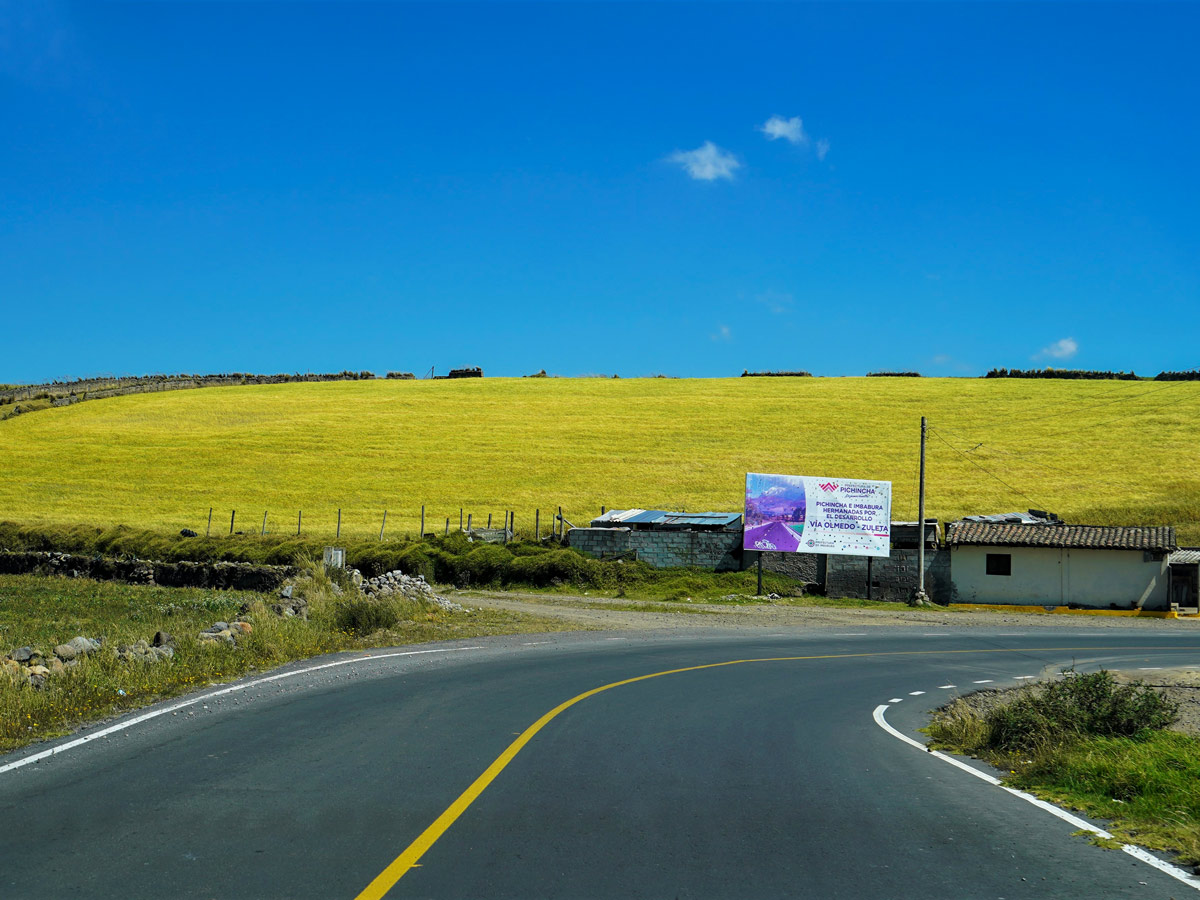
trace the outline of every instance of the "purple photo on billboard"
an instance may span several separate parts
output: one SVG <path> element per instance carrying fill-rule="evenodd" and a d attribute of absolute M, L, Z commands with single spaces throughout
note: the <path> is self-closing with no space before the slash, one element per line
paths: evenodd
<path fill-rule="evenodd" d="M 798 552 L 805 525 L 806 509 L 805 479 L 799 476 L 769 475 L 749 473 L 746 482 L 745 524 L 743 546 L 745 550 Z"/>

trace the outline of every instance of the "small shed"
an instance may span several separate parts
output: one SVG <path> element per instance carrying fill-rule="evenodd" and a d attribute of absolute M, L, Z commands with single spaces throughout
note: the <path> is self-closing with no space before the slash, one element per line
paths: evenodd
<path fill-rule="evenodd" d="M 572 528 L 567 534 L 568 545 L 595 558 L 635 558 L 658 568 L 673 567 L 698 567 L 720 571 L 746 568 L 742 551 L 742 512 L 709 512 L 693 513 L 638 509 L 611 510 L 592 520 L 589 528 Z"/>
<path fill-rule="evenodd" d="M 1003 524 L 987 522 L 958 521 L 947 526 L 947 543 L 951 550 L 951 577 L 955 601 L 971 603 L 1058 606 L 1078 608 L 1168 610 L 1169 555 L 1178 549 L 1173 527 L 1135 527 L 1052 524 Z"/>
<path fill-rule="evenodd" d="M 891 538 L 891 546 L 892 550 L 909 549 L 918 549 L 919 543 L 920 526 L 917 521 L 908 522 L 898 521 L 892 521 L 890 526 Z M 939 522 L 937 518 L 925 518 L 925 546 L 927 550 L 937 550 L 939 546 Z"/>

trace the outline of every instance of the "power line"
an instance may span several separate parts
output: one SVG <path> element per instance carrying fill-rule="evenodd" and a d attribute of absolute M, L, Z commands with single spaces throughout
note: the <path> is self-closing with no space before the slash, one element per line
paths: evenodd
<path fill-rule="evenodd" d="M 937 429 L 929 429 L 937 436 L 939 440 L 956 453 L 963 457 L 972 465 L 979 469 L 990 477 L 1007 487 L 1013 492 L 1028 501 L 1035 506 L 1039 504 L 1023 492 L 979 464 L 966 453 L 955 447 L 940 434 Z"/>
<path fill-rule="evenodd" d="M 970 455 L 975 449 L 984 448 L 988 451 L 1014 457 L 1023 461 L 1027 464 L 1048 471 L 1056 472 L 1077 479 L 1086 480 L 1090 483 L 1104 485 L 1117 488 L 1128 488 L 1128 482 L 1120 483 L 1099 479 L 1089 474 L 1085 475 L 1079 472 L 1036 459 L 1031 456 L 1003 448 L 991 442 L 976 442 L 959 432 L 958 437 L 965 441 L 974 442 L 975 446 L 966 451 L 958 451 Z"/>

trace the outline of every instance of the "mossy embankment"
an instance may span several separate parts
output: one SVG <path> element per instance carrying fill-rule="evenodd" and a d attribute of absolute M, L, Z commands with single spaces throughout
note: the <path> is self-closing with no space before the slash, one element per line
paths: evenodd
<path fill-rule="evenodd" d="M 636 560 L 594 560 L 552 541 L 520 541 L 506 545 L 473 542 L 461 531 L 442 536 L 384 541 L 356 538 L 338 542 L 346 551 L 346 563 L 369 577 L 396 570 L 424 577 L 428 582 L 457 586 L 560 590 L 603 589 L 614 596 L 653 600 L 751 595 L 758 591 L 755 571 L 717 573 L 700 569 L 656 569 Z M 127 527 L 51 526 L 25 526 L 0 522 L 0 548 L 15 551 L 53 551 L 110 557 L 131 557 L 168 562 L 235 562 L 287 566 L 307 558 L 320 558 L 327 541 L 313 536 L 243 535 L 192 537 Z M 789 577 L 765 572 L 763 591 L 788 596 L 800 595 L 803 586 Z"/>
<path fill-rule="evenodd" d="M 1178 718 L 1177 703 L 1139 681 L 1121 685 L 1107 670 L 1083 675 L 1068 673 L 1057 681 L 977 698 L 966 697 L 937 712 L 927 730 L 936 748 L 973 755 L 1009 773 L 1007 784 L 1111 823 L 1107 827 L 1117 840 L 1177 853 L 1185 864 L 1200 864 L 1200 738 L 1168 729 Z"/>

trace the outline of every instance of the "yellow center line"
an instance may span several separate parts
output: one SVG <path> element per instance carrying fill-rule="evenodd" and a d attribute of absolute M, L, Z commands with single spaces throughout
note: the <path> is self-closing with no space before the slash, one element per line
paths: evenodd
<path fill-rule="evenodd" d="M 742 659 L 685 667 L 647 674 L 607 684 L 584 692 L 558 705 L 540 717 L 515 739 L 462 794 L 391 863 L 356 896 L 355 900 L 381 900 L 410 868 L 418 867 L 421 858 L 483 792 L 536 734 L 561 713 L 580 702 L 608 690 L 662 676 L 749 663 L 800 661 L 895 656 L 1001 653 L 1039 653 L 1077 651 L 1117 650 L 1131 652 L 1142 650 L 1185 649 L 1164 647 L 1062 647 L 1058 648 L 1022 648 L 912 651 L 897 651 Z"/>

